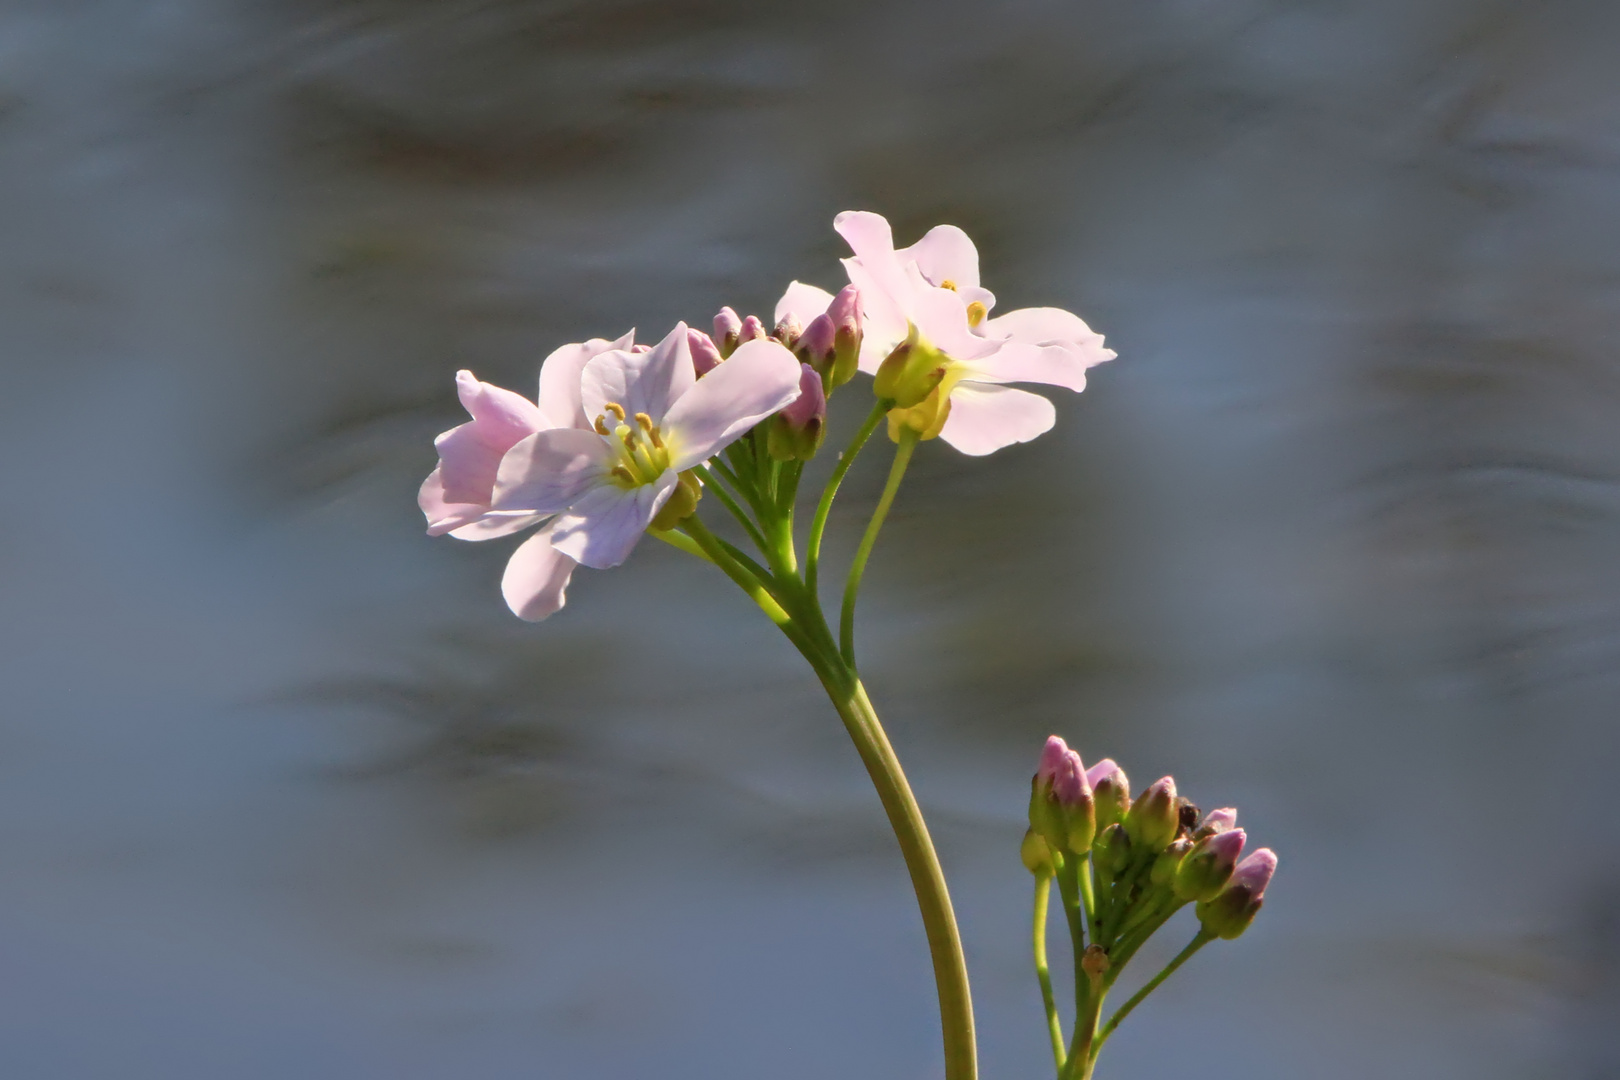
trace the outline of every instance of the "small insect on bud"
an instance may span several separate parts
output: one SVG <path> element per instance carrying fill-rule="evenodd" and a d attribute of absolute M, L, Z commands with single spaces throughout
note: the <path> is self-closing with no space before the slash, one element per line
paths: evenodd
<path fill-rule="evenodd" d="M 1206 932 L 1228 940 L 1237 938 L 1248 928 L 1263 905 L 1263 895 L 1277 867 L 1277 857 L 1270 849 L 1262 848 L 1243 859 L 1234 870 L 1226 887 L 1213 899 L 1197 905 L 1196 914 Z"/>
<path fill-rule="evenodd" d="M 1133 804 L 1123 820 L 1134 846 L 1156 852 L 1165 849 L 1175 837 L 1180 824 L 1175 785 L 1172 777 L 1164 777 L 1148 787 Z"/>
<path fill-rule="evenodd" d="M 740 342 L 743 323 L 736 311 L 728 306 L 724 306 L 714 318 L 714 339 L 722 356 L 727 358 Z"/>
<path fill-rule="evenodd" d="M 1130 805 L 1129 782 L 1123 770 L 1111 759 L 1104 759 L 1089 770 L 1087 774 L 1093 793 L 1096 806 L 1097 826 L 1099 830 L 1122 820 Z"/>
<path fill-rule="evenodd" d="M 1200 840 L 1182 862 L 1175 875 L 1174 890 L 1179 899 L 1190 901 L 1205 901 L 1214 899 L 1226 885 L 1232 876 L 1246 840 L 1245 832 L 1241 829 L 1229 829 Z"/>
<path fill-rule="evenodd" d="M 800 396 L 771 419 L 767 437 L 768 452 L 774 459 L 782 461 L 794 460 L 807 461 L 814 456 L 821 444 L 825 433 L 826 401 L 821 377 L 811 365 L 801 363 Z"/>
<path fill-rule="evenodd" d="M 847 285 L 836 295 L 826 312 L 835 329 L 835 356 L 828 385 L 831 390 L 849 381 L 855 374 L 863 338 L 863 322 L 858 291 L 854 285 Z"/>
<path fill-rule="evenodd" d="M 770 336 L 761 320 L 756 316 L 750 315 L 743 320 L 738 337 L 739 343 L 745 343 L 749 341 L 765 339 Z"/>
<path fill-rule="evenodd" d="M 1033 829 L 1028 829 L 1024 837 L 1020 849 L 1020 857 L 1027 870 L 1039 878 L 1050 877 L 1054 872 L 1054 862 L 1051 849 L 1042 836 Z"/>
<path fill-rule="evenodd" d="M 720 349 L 709 335 L 695 328 L 688 328 L 688 341 L 689 349 L 697 376 L 701 378 L 723 361 L 723 357 Z"/>
<path fill-rule="evenodd" d="M 1150 873 L 1151 884 L 1162 887 L 1171 885 L 1184 858 L 1193 848 L 1193 842 L 1185 838 L 1178 838 L 1163 852 L 1155 860 Z"/>
<path fill-rule="evenodd" d="M 1175 799 L 1177 818 L 1177 837 L 1190 836 L 1199 821 L 1200 812 L 1197 806 L 1184 796 L 1179 796 Z"/>
<path fill-rule="evenodd" d="M 832 320 L 825 313 L 816 316 L 798 337 L 794 350 L 796 356 L 804 363 L 808 363 L 820 374 L 826 388 L 832 389 L 832 371 L 835 361 L 835 329 Z"/>

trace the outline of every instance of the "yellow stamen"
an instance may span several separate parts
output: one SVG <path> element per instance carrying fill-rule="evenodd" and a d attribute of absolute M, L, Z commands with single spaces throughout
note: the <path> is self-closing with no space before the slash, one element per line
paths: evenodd
<path fill-rule="evenodd" d="M 610 475 L 622 481 L 624 485 L 628 487 L 637 485 L 635 479 L 627 468 L 623 465 L 616 465 L 610 471 Z"/>
<path fill-rule="evenodd" d="M 967 307 L 967 316 L 970 327 L 976 327 L 983 321 L 987 314 L 987 308 L 981 301 L 973 301 Z"/>
<path fill-rule="evenodd" d="M 649 414 L 642 412 L 637 412 L 634 417 L 638 425 L 646 432 L 651 433 L 653 429 L 653 425 Z"/>
<path fill-rule="evenodd" d="M 611 413 L 616 417 L 618 421 L 623 422 L 626 418 L 626 412 L 622 405 L 615 402 L 606 402 L 603 407 L 606 411 Z"/>
<path fill-rule="evenodd" d="M 594 422 L 594 428 L 597 433 L 604 436 L 610 435 L 609 431 L 606 427 L 604 422 L 606 418 L 602 415 L 598 415 Z"/>
<path fill-rule="evenodd" d="M 953 291 L 957 291 L 958 287 L 953 279 L 946 279 L 941 282 L 940 287 Z"/>

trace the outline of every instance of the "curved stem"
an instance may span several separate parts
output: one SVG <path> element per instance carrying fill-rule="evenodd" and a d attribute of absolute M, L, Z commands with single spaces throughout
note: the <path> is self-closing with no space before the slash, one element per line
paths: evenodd
<path fill-rule="evenodd" d="M 648 534 L 677 549 L 701 559 L 706 562 L 714 563 L 712 558 L 690 537 L 674 530 L 661 530 L 649 529 Z"/>
<path fill-rule="evenodd" d="M 1092 1050 L 1093 1059 L 1106 1040 L 1132 1010 L 1194 954 L 1216 937 L 1202 929 L 1188 945 L 1116 1012 L 1098 1034 Z"/>
<path fill-rule="evenodd" d="M 702 464 L 693 468 L 704 480 L 706 489 L 711 490 L 732 515 L 741 525 L 751 540 L 762 552 L 767 550 L 766 542 L 759 529 L 735 500 L 733 496 L 717 478 L 724 475 L 719 470 L 724 467 L 716 459 L 714 472 Z M 736 483 L 734 476 L 732 482 Z"/>
<path fill-rule="evenodd" d="M 872 780 L 900 846 L 917 897 L 933 964 L 941 1014 L 946 1080 L 977 1080 L 974 1022 L 965 956 L 943 872 L 922 814 L 898 760 L 862 684 L 852 670 L 843 665 L 828 665 L 801 648 L 821 679 Z"/>
<path fill-rule="evenodd" d="M 832 504 L 843 479 L 859 452 L 888 411 L 887 402 L 880 400 L 870 414 L 840 458 L 819 499 L 806 545 L 805 582 L 812 596 L 817 596 L 818 570 L 820 547 Z"/>
<path fill-rule="evenodd" d="M 1046 936 L 1051 875 L 1042 874 L 1036 877 L 1033 915 L 1032 944 L 1033 958 L 1042 996 L 1056 1069 L 1061 1074 L 1066 1058 L 1062 1028 L 1055 1002 L 1047 961 Z"/>
<path fill-rule="evenodd" d="M 844 594 L 840 622 L 840 649 L 845 661 L 852 669 L 856 666 L 854 655 L 854 617 L 856 601 L 865 566 L 903 478 L 918 440 L 918 434 L 910 427 L 902 429 L 887 482 L 851 565 Z"/>

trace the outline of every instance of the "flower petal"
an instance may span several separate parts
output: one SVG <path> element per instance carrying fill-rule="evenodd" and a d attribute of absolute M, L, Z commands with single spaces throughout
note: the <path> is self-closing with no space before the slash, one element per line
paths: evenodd
<path fill-rule="evenodd" d="M 526 621 L 539 621 L 561 609 L 566 603 L 566 589 L 577 562 L 551 545 L 551 530 L 547 529 L 528 539 L 514 551 L 502 576 L 502 594 L 513 613 Z"/>
<path fill-rule="evenodd" d="M 468 370 L 460 370 L 456 377 L 458 397 L 486 440 L 493 445 L 504 441 L 507 447 L 541 427 L 543 423 L 538 406 L 517 393 L 479 380 Z"/>
<path fill-rule="evenodd" d="M 895 347 L 906 338 L 909 328 L 906 311 L 878 282 L 878 278 L 857 258 L 845 258 L 842 263 L 851 282 L 858 290 L 863 322 L 863 338 L 857 367 L 862 371 L 872 375 Z"/>
<path fill-rule="evenodd" d="M 665 421 L 664 435 L 673 453 L 671 468 L 679 473 L 708 458 L 761 421 L 794 401 L 799 395 L 801 364 L 784 346 L 772 340 L 754 340 L 740 345 L 730 358 L 705 376 L 672 406 Z"/>
<path fill-rule="evenodd" d="M 784 294 L 775 307 L 773 326 L 782 324 L 785 320 L 790 319 L 801 327 L 807 326 L 816 316 L 825 313 L 833 300 L 833 295 L 818 287 L 794 280 L 787 288 Z"/>
<path fill-rule="evenodd" d="M 595 356 L 610 350 L 630 350 L 634 341 L 634 329 L 612 342 L 597 337 L 585 342 L 561 346 L 546 357 L 540 368 L 538 399 L 538 410 L 546 422 L 544 426 L 590 428 L 592 418 L 585 415 L 581 399 L 581 378 L 584 367 Z"/>
<path fill-rule="evenodd" d="M 492 502 L 492 509 L 543 514 L 561 513 L 592 489 L 610 482 L 607 476 L 617 459 L 605 439 L 593 432 L 570 428 L 557 428 L 536 433 L 514 446 L 502 460 Z"/>
<path fill-rule="evenodd" d="M 609 568 L 620 564 L 628 557 L 654 517 L 679 482 L 675 469 L 668 469 L 653 483 L 626 489 L 613 484 L 599 486 L 581 497 L 569 512 L 559 517 L 552 527 L 552 543 L 557 550 L 585 565 L 595 568 Z"/>
<path fill-rule="evenodd" d="M 981 456 L 1015 443 L 1028 441 L 1051 429 L 1055 421 L 1055 410 L 1050 401 L 1039 395 L 1008 387 L 962 381 L 950 393 L 951 410 L 940 434 L 941 438 L 966 455 Z"/>
<path fill-rule="evenodd" d="M 473 521 L 452 529 L 448 534 L 457 539 L 471 541 L 480 541 L 504 537 L 524 530 L 546 519 L 548 515 L 506 511 L 485 511 Z"/>
<path fill-rule="evenodd" d="M 953 225 L 943 224 L 930 229 L 919 241 L 907 248 L 899 249 L 896 254 L 903 264 L 908 261 L 915 261 L 924 276 L 931 285 L 942 287 L 947 280 L 959 288 L 977 288 L 980 284 L 978 252 L 971 240 L 963 230 Z"/>
<path fill-rule="evenodd" d="M 488 504 L 451 502 L 445 495 L 441 466 L 435 467 L 419 488 L 418 503 L 428 523 L 428 534 L 435 536 L 442 535 L 476 520 L 488 511 Z"/>
<path fill-rule="evenodd" d="M 677 323 L 674 329 L 650 351 L 640 353 L 621 350 L 607 351 L 592 358 L 584 366 L 581 383 L 582 402 L 585 414 L 590 420 L 604 414 L 604 406 L 611 402 L 622 406 L 628 414 L 647 413 L 655 424 L 660 424 L 669 409 L 697 380 L 690 353 L 686 323 Z"/>
<path fill-rule="evenodd" d="M 973 371 L 969 381 L 990 383 L 1031 382 L 1059 386 L 1078 392 L 1085 389 L 1087 365 L 1065 346 L 1056 344 L 1040 346 L 1018 342 L 1007 342 L 991 355 L 973 361 L 967 366 Z"/>

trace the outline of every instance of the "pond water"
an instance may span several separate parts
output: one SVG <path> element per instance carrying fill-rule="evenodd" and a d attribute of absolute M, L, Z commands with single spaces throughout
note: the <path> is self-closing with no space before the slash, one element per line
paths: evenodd
<path fill-rule="evenodd" d="M 1252 836 L 1283 854 L 1265 915 L 1240 945 L 1211 948 L 1138 1012 L 1110 1047 L 1104 1077 L 1620 1078 L 1620 842 L 1608 825 L 1620 746 L 1620 84 L 1613 5 L 1445 0 L 776 4 L 438 0 L 178 0 L 140 4 L 14 0 L 0 9 L 1 438 L 11 521 L 1 533 L 0 1060 L 14 1078 L 938 1077 L 939 1045 L 923 936 L 902 868 L 854 753 L 796 654 L 720 578 L 649 544 L 616 573 L 580 573 L 564 614 L 537 627 L 510 618 L 496 588 L 509 546 L 427 539 L 413 502 L 436 432 L 456 422 L 455 369 L 523 389 L 557 343 L 708 318 L 721 303 L 765 312 L 791 277 L 837 287 L 837 210 L 879 209 L 907 241 L 940 220 L 969 229 L 1002 305 L 1073 307 L 1120 351 L 1042 440 L 978 461 L 926 445 L 868 572 L 862 635 L 866 675 L 936 830 L 971 954 L 987 1079 L 1050 1074 L 1026 953 L 1029 880 L 1016 861 L 1028 774 L 1048 731 L 1147 780 L 1169 771 L 1204 806 L 1238 804 Z M 830 544 L 846 558 L 883 476 L 882 452 L 854 471 Z"/>

